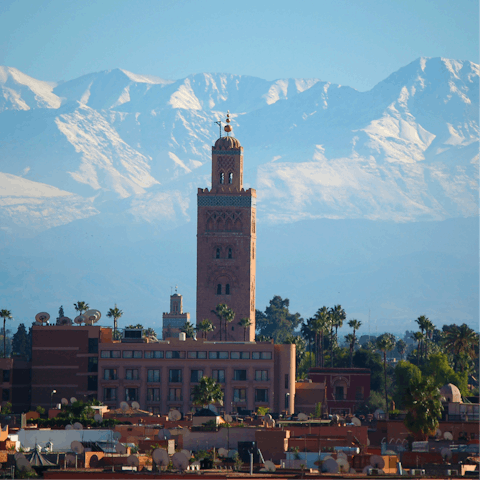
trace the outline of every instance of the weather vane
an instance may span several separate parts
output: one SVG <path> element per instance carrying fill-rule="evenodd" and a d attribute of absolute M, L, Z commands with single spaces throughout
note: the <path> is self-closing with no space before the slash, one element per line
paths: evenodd
<path fill-rule="evenodd" d="M 224 130 L 227 134 L 228 137 L 229 133 L 230 132 L 232 131 L 232 127 L 228 124 L 231 122 L 229 115 L 229 109 L 227 112 L 226 124 L 224 128 Z M 219 133 L 220 139 L 222 136 L 222 126 L 223 122 L 220 120 L 213 123 L 219 125 Z"/>

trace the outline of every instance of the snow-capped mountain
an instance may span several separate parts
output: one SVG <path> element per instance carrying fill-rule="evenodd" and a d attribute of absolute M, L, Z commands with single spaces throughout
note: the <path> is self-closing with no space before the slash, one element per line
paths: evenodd
<path fill-rule="evenodd" d="M 89 74 L 60 84 L 36 80 L 11 67 L 0 67 L 0 238 L 4 248 L 19 248 L 21 237 L 38 257 L 41 233 L 52 230 L 54 244 L 55 232 L 62 226 L 62 238 L 78 234 L 79 225 L 95 225 L 97 231 L 104 226 L 144 240 L 151 234 L 164 238 L 195 222 L 196 188 L 209 186 L 211 146 L 220 133 L 214 122 L 223 119 L 230 109 L 235 135 L 245 148 L 245 183 L 257 188 L 259 221 L 274 228 L 278 223 L 294 229 L 295 222 L 328 219 L 387 221 L 401 223 L 476 217 L 478 213 L 479 66 L 471 62 L 436 58 L 421 58 L 402 68 L 367 92 L 315 79 L 284 79 L 268 81 L 253 77 L 224 74 L 198 74 L 176 81 L 136 74 L 120 69 Z M 4 282 L 7 298 L 13 287 Z"/>

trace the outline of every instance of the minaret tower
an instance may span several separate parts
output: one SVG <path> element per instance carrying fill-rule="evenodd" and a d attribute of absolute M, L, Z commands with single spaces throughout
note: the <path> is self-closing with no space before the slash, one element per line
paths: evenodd
<path fill-rule="evenodd" d="M 212 148 L 212 190 L 198 188 L 197 251 L 197 323 L 207 318 L 215 325 L 215 330 L 207 336 L 212 340 L 241 341 L 253 341 L 255 336 L 255 264 L 256 236 L 255 232 L 256 212 L 256 193 L 254 189 L 243 190 L 243 148 L 237 139 L 228 135 L 232 130 L 228 113 L 224 129 L 228 136 L 219 137 Z M 235 312 L 235 319 L 225 327 L 225 322 L 222 322 L 222 329 L 220 333 L 220 320 L 214 312 L 218 304 L 225 304 Z M 243 318 L 250 318 L 251 325 L 246 330 L 237 324 Z"/>

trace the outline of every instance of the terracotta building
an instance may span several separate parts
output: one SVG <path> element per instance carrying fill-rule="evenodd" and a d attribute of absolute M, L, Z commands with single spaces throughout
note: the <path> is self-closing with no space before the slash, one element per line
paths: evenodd
<path fill-rule="evenodd" d="M 210 190 L 199 188 L 198 193 L 197 254 L 197 295 L 196 318 L 197 323 L 205 319 L 211 320 L 217 328 L 208 335 L 208 339 L 243 340 L 246 333 L 246 340 L 253 341 L 255 336 L 255 260 L 256 238 L 255 230 L 256 212 L 256 193 L 254 189 L 243 190 L 243 148 L 238 140 L 232 137 L 226 136 L 218 139 L 212 149 L 212 185 Z M 235 320 L 229 324 L 226 334 L 221 337 L 219 320 L 212 312 L 218 304 L 227 304 L 235 313 Z M 251 323 L 246 332 L 238 325 L 238 321 L 243 318 L 249 318 Z M 228 124 L 224 129 L 228 132 L 232 129 Z M 231 122 L 227 115 L 227 123 Z"/>
<path fill-rule="evenodd" d="M 162 317 L 163 321 L 162 335 L 164 339 L 175 337 L 177 339 L 182 328 L 190 319 L 190 314 L 187 312 L 183 313 L 183 296 L 178 294 L 176 290 L 174 294 L 170 296 L 170 312 L 165 312 Z"/>

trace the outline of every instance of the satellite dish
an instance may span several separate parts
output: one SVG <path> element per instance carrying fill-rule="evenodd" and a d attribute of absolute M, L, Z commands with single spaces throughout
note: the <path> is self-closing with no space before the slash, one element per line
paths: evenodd
<path fill-rule="evenodd" d="M 134 401 L 133 403 L 132 401 L 132 408 L 137 410 L 140 409 L 140 404 L 138 402 Z"/>
<path fill-rule="evenodd" d="M 370 465 L 374 468 L 378 469 L 382 469 L 385 467 L 385 463 L 384 459 L 381 456 L 377 455 L 372 455 L 370 458 Z"/>
<path fill-rule="evenodd" d="M 67 398 L 62 398 L 61 400 L 61 404 L 64 406 L 68 405 L 68 403 L 69 403 Z"/>
<path fill-rule="evenodd" d="M 170 459 L 169 461 L 169 456 L 166 450 L 165 449 L 157 448 L 152 453 L 152 457 L 154 461 L 157 465 L 164 466 L 164 467 L 168 466 Z"/>
<path fill-rule="evenodd" d="M 435 434 L 435 436 L 437 439 L 442 437 L 442 432 L 441 430 L 437 428 Z"/>
<path fill-rule="evenodd" d="M 231 415 L 227 414 L 224 415 L 224 420 L 228 423 L 232 423 L 233 421 L 233 417 Z"/>
<path fill-rule="evenodd" d="M 103 418 L 101 414 L 98 413 L 94 415 L 94 420 L 100 423 L 103 421 Z"/>
<path fill-rule="evenodd" d="M 180 412 L 177 410 L 171 410 L 168 415 L 168 420 L 172 421 L 176 421 L 180 420 L 182 416 Z"/>
<path fill-rule="evenodd" d="M 374 417 L 378 420 L 381 416 L 383 416 L 385 412 L 381 409 L 376 409 L 374 413 Z"/>
<path fill-rule="evenodd" d="M 77 454 L 79 454 L 83 453 L 84 449 L 84 448 L 81 442 L 77 441 L 73 441 L 72 443 L 71 441 L 71 450 Z"/>
<path fill-rule="evenodd" d="M 74 320 L 75 323 L 81 325 L 79 324 L 85 323 L 87 319 L 86 318 L 84 315 L 78 315 Z"/>
<path fill-rule="evenodd" d="M 56 323 L 58 327 L 59 326 L 68 326 L 73 324 L 72 320 L 68 317 L 64 317 L 66 316 L 59 318 Z"/>
<path fill-rule="evenodd" d="M 30 462 L 27 459 L 23 454 L 20 454 L 16 459 L 16 465 L 19 470 L 24 471 L 31 471 L 32 469 Z"/>
<path fill-rule="evenodd" d="M 346 460 L 348 459 L 347 455 L 342 451 L 339 451 L 337 454 L 337 461 L 340 458 L 342 458 Z"/>
<path fill-rule="evenodd" d="M 127 461 L 128 465 L 137 467 L 139 466 L 139 462 L 138 458 L 134 455 L 130 455 L 127 457 Z"/>
<path fill-rule="evenodd" d="M 173 466 L 177 469 L 181 471 L 185 471 L 187 468 L 189 464 L 189 460 L 187 456 L 183 453 L 182 452 L 178 452 L 173 455 L 172 460 Z"/>
<path fill-rule="evenodd" d="M 86 317 L 85 324 L 88 325 L 92 325 L 97 322 L 98 322 L 101 317 L 101 313 L 97 310 L 94 309 L 90 309 L 84 313 L 85 319 Z"/>
<path fill-rule="evenodd" d="M 222 447 L 221 446 L 218 450 L 218 454 L 223 457 L 226 457 L 228 454 L 228 450 Z"/>
<path fill-rule="evenodd" d="M 446 460 L 450 460 L 452 457 L 452 451 L 448 448 L 443 448 L 441 451 L 441 453 L 442 457 Z"/>
<path fill-rule="evenodd" d="M 171 432 L 167 429 L 161 429 L 160 431 L 159 429 L 158 435 L 157 433 L 158 438 L 162 440 L 167 439 L 167 440 L 171 438 Z"/>
<path fill-rule="evenodd" d="M 265 465 L 266 470 L 269 472 L 274 472 L 276 471 L 276 467 L 274 463 L 271 461 L 266 461 L 264 465 Z"/>
<path fill-rule="evenodd" d="M 68 467 L 74 467 L 75 465 L 75 456 L 71 454 L 67 454 L 65 458 L 65 460 L 67 464 Z"/>
<path fill-rule="evenodd" d="M 217 407 L 214 405 L 213 404 L 209 404 L 207 408 L 214 412 L 215 413 L 217 413 Z"/>
<path fill-rule="evenodd" d="M 351 424 L 352 423 L 356 426 L 361 426 L 361 420 L 359 418 L 355 417 L 354 416 L 351 420 Z"/>
<path fill-rule="evenodd" d="M 339 471 L 339 466 L 336 461 L 332 458 L 329 458 L 322 463 L 321 468 L 322 472 L 327 473 L 338 473 Z"/>
<path fill-rule="evenodd" d="M 123 412 L 126 412 L 129 408 L 129 406 L 127 402 L 123 401 L 120 403 L 120 407 Z"/>
<path fill-rule="evenodd" d="M 235 457 L 238 453 L 238 451 L 234 449 L 228 451 L 228 458 L 233 458 L 231 459 L 235 458 Z"/>
<path fill-rule="evenodd" d="M 370 473 L 373 468 L 372 466 L 368 465 L 363 468 L 362 473 L 365 475 L 370 475 Z"/>
<path fill-rule="evenodd" d="M 340 473 L 348 473 L 350 470 L 350 466 L 347 460 L 343 458 L 338 458 L 338 455 L 336 461 L 338 465 Z"/>
<path fill-rule="evenodd" d="M 453 436 L 452 433 L 447 431 L 446 433 L 445 431 L 443 435 L 445 440 L 449 440 L 449 441 L 453 440 Z"/>
<path fill-rule="evenodd" d="M 186 449 L 182 449 L 181 452 L 182 453 L 188 458 L 192 457 L 191 456 L 191 451 Z"/>
<path fill-rule="evenodd" d="M 41 324 L 42 323 L 47 323 L 50 318 L 50 315 L 46 312 L 39 312 L 35 317 L 36 322 Z"/>
<path fill-rule="evenodd" d="M 77 401 L 76 397 L 71 397 L 70 399 L 70 403 L 72 404 L 76 402 L 77 402 Z"/>
<path fill-rule="evenodd" d="M 65 430 L 71 430 L 73 429 L 73 425 L 69 424 L 68 424 L 66 425 L 65 426 Z"/>
<path fill-rule="evenodd" d="M 303 413 L 299 413 L 297 417 L 299 421 L 303 421 L 308 420 L 308 416 L 307 415 Z"/>
<path fill-rule="evenodd" d="M 118 442 L 117 444 L 116 442 L 115 449 L 116 453 L 123 455 L 126 454 L 127 450 L 125 446 L 122 443 Z"/>
<path fill-rule="evenodd" d="M 113 432 L 113 438 L 117 440 L 119 440 L 121 437 L 121 433 L 117 431 Z"/>
<path fill-rule="evenodd" d="M 83 425 L 79 422 L 75 422 L 73 425 L 73 429 L 78 430 L 83 430 Z"/>

